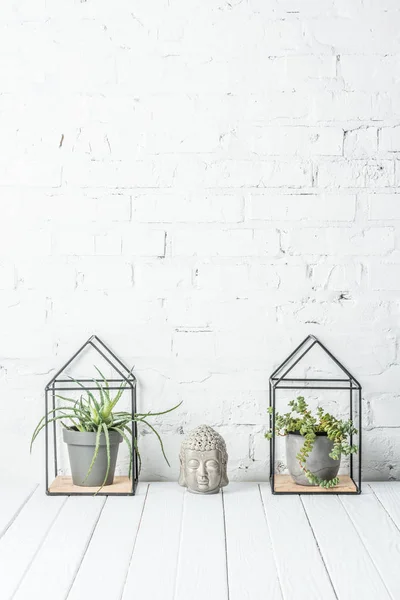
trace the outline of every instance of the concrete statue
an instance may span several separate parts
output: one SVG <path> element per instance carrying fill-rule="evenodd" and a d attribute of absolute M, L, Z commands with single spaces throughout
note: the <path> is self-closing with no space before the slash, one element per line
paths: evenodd
<path fill-rule="evenodd" d="M 201 425 L 189 433 L 188 437 L 182 443 L 180 454 L 180 468 L 179 485 L 187 487 L 190 492 L 198 494 L 214 494 L 219 492 L 220 488 L 228 485 L 229 481 L 227 475 L 227 465 L 228 457 L 225 442 L 219 433 L 207 425 Z"/>

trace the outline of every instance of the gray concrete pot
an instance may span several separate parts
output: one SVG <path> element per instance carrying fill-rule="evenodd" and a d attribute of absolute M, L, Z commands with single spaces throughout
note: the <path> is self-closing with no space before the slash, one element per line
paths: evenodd
<path fill-rule="evenodd" d="M 312 450 L 306 462 L 306 466 L 309 471 L 320 478 L 326 480 L 334 479 L 338 473 L 340 465 L 340 460 L 334 460 L 329 455 L 333 448 L 333 442 L 329 439 L 325 433 L 318 433 Z M 311 484 L 302 470 L 296 457 L 304 443 L 304 437 L 299 433 L 291 433 L 286 436 L 286 450 L 287 466 L 290 474 L 295 483 L 300 485 L 311 486 Z"/>
<path fill-rule="evenodd" d="M 100 445 L 99 452 L 90 474 L 85 480 L 88 471 L 94 454 L 96 441 L 96 432 L 82 432 L 63 428 L 63 439 L 67 443 L 72 476 L 73 484 L 79 486 L 100 487 L 103 483 L 107 470 L 107 454 L 105 436 L 103 432 L 100 437 Z M 110 470 L 105 485 L 110 485 L 113 483 L 118 452 L 119 445 L 122 441 L 122 437 L 117 431 L 109 431 L 110 449 Z"/>

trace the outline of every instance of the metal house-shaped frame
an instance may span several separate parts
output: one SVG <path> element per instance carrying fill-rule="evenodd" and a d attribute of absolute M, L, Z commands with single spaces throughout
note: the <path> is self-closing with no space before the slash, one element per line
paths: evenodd
<path fill-rule="evenodd" d="M 273 410 L 270 416 L 270 428 L 272 435 L 270 442 L 270 481 L 272 494 L 317 494 L 324 493 L 347 494 L 361 494 L 361 470 L 362 402 L 362 388 L 360 384 L 355 378 L 331 352 L 313 335 L 309 335 L 271 375 L 269 383 L 269 405 Z M 281 475 L 275 473 L 276 455 L 275 415 L 278 390 L 291 390 L 299 390 L 311 389 L 316 390 L 345 390 L 349 397 L 349 419 L 353 420 L 358 430 L 358 462 L 357 466 L 351 453 L 349 460 L 349 476 L 342 476 L 339 486 L 325 490 L 319 487 L 300 486 L 289 481 L 289 476 Z M 312 378 L 294 378 L 290 376 L 295 367 L 315 346 L 320 347 L 334 365 L 339 368 L 340 377 Z M 354 443 L 352 435 L 349 443 Z"/>
<path fill-rule="evenodd" d="M 132 478 L 119 478 L 118 483 L 104 488 L 97 495 L 129 496 L 135 494 L 138 481 L 138 457 L 135 450 L 137 435 L 137 425 L 133 418 L 136 412 L 136 378 L 126 366 L 104 343 L 98 336 L 92 335 L 62 367 L 45 387 L 45 463 L 46 491 L 47 495 L 89 496 L 95 493 L 98 489 L 82 488 L 82 492 L 66 480 L 71 479 L 59 476 L 57 448 L 57 425 L 53 421 L 52 434 L 54 481 L 49 485 L 50 438 L 48 414 L 50 403 L 53 411 L 56 406 L 56 392 L 76 391 L 82 388 L 64 374 L 66 370 L 77 357 L 83 353 L 86 348 L 93 348 L 112 368 L 116 374 L 115 378 L 108 379 L 110 390 L 118 390 L 123 383 L 126 387 L 126 391 L 130 394 L 130 407 L 132 415 Z M 97 391 L 94 379 L 78 379 L 84 385 L 86 390 Z"/>

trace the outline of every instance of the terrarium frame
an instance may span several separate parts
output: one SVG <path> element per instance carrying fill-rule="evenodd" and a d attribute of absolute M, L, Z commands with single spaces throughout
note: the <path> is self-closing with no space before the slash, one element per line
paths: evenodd
<path fill-rule="evenodd" d="M 283 362 L 272 374 L 269 381 L 269 405 L 272 409 L 270 413 L 269 422 L 271 434 L 270 447 L 270 482 L 272 493 L 285 495 L 296 494 L 303 494 L 308 495 L 329 493 L 351 495 L 361 494 L 362 454 L 362 387 L 358 381 L 328 349 L 313 335 L 309 335 Z M 340 475 L 340 481 L 337 487 L 325 488 L 314 486 L 301 486 L 292 482 L 290 476 L 276 473 L 276 443 L 275 420 L 278 390 L 291 390 L 295 391 L 306 390 L 341 390 L 348 391 L 349 397 L 349 419 L 353 421 L 358 431 L 357 441 L 358 449 L 358 465 L 354 464 L 353 453 L 349 458 L 349 475 Z M 330 377 L 322 378 L 294 378 L 290 376 L 295 367 L 315 346 L 319 346 L 344 375 L 339 378 Z M 351 435 L 349 444 L 353 444 L 353 436 Z"/>
<path fill-rule="evenodd" d="M 136 413 L 136 396 L 137 380 L 131 371 L 108 347 L 97 335 L 92 335 L 62 367 L 45 387 L 45 472 L 46 494 L 53 496 L 91 496 L 95 494 L 99 496 L 131 496 L 135 495 L 139 475 L 138 456 L 136 451 L 137 429 L 137 423 L 133 420 Z M 57 424 L 53 421 L 52 434 L 52 445 L 49 438 L 49 405 L 53 411 L 56 407 L 57 392 L 74 391 L 83 391 L 78 382 L 84 385 L 87 391 L 98 391 L 95 381 L 101 384 L 104 380 L 93 378 L 80 378 L 72 379 L 65 376 L 65 371 L 78 356 L 91 346 L 112 368 L 117 376 L 108 379 L 109 389 L 117 391 L 124 385 L 126 391 L 130 396 L 130 409 L 132 416 L 131 440 L 132 454 L 132 473 L 131 480 L 127 477 L 115 477 L 114 483 L 101 489 L 95 488 L 82 487 L 82 490 L 72 484 L 72 478 L 59 475 L 59 460 L 57 448 Z M 54 480 L 49 484 L 51 452 L 50 444 L 52 448 L 54 475 Z"/>

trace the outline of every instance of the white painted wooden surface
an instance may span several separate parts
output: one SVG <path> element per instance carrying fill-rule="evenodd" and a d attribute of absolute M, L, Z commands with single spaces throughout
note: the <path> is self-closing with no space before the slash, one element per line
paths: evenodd
<path fill-rule="evenodd" d="M 47 497 L 42 487 L 28 486 L 3 492 L 0 501 L 0 600 L 59 600 L 85 600 L 90 597 L 111 600 L 260 600 L 354 600 L 400 599 L 400 483 L 365 483 L 362 496 L 273 496 L 267 484 L 230 484 L 222 494 L 204 497 L 190 494 L 174 483 L 140 484 L 136 497 L 104 498 Z"/>

